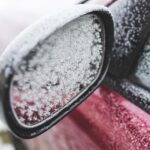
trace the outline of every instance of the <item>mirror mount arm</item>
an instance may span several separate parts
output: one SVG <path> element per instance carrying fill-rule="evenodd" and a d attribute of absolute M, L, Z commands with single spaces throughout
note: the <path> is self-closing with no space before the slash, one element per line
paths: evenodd
<path fill-rule="evenodd" d="M 112 59 L 110 67 L 107 75 L 104 81 L 104 85 L 108 86 L 121 95 L 126 98 L 146 112 L 150 114 L 150 89 L 148 85 L 150 82 L 149 59 L 148 61 L 149 55 L 149 42 L 146 42 L 148 38 L 150 34 L 150 4 L 149 0 L 144 1 L 142 0 L 138 0 L 133 3 L 126 0 L 122 1 L 118 0 L 111 5 L 109 7 L 114 17 L 114 27 L 115 33 L 114 40 L 115 38 L 114 46 L 112 54 Z M 140 22 L 137 21 L 136 18 L 140 18 Z M 131 21 L 131 13 L 133 18 Z M 123 42 L 118 43 L 119 40 Z M 122 11 L 119 9 L 125 9 Z M 140 65 L 142 64 L 145 65 L 145 66 Z M 146 80 L 143 82 L 144 78 Z M 126 31 L 125 33 L 124 35 L 124 31 Z M 126 43 L 130 43 L 130 45 Z M 137 27 L 138 24 L 138 29 Z"/>

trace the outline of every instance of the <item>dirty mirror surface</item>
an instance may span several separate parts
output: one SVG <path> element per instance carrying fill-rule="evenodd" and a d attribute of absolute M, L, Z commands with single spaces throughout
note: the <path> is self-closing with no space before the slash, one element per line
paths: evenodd
<path fill-rule="evenodd" d="M 94 14 L 87 14 L 76 19 L 65 25 L 57 30 L 43 41 L 40 41 L 33 49 L 28 56 L 27 55 L 24 59 L 19 65 L 18 69 L 13 77 L 11 84 L 10 93 L 10 97 L 13 111 L 16 118 L 20 124 L 26 127 L 30 127 L 35 126 L 41 123 L 54 115 L 59 111 L 65 106 L 73 101 L 85 91 L 96 80 L 99 75 L 101 71 L 101 67 L 103 63 L 105 39 L 105 32 L 103 24 L 100 19 Z"/>

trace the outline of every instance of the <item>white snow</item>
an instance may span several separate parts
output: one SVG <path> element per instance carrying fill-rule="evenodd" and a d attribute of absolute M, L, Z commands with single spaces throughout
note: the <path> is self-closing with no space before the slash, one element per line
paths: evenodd
<path fill-rule="evenodd" d="M 16 117 L 20 119 L 21 122 L 28 125 L 32 125 L 50 116 L 61 108 L 78 95 L 90 85 L 97 77 L 98 72 L 100 72 L 102 63 L 103 49 L 103 44 L 102 36 L 104 36 L 104 31 L 102 23 L 99 18 L 95 15 L 85 15 L 69 23 L 55 32 L 50 36 L 39 44 L 33 49 L 34 57 L 27 61 L 22 61 L 20 65 L 16 68 L 17 75 L 14 76 L 12 84 L 11 95 L 11 99 L 14 107 L 13 108 L 16 113 Z M 40 112 L 41 109 L 44 112 Z"/>
<path fill-rule="evenodd" d="M 8 65 L 8 66 L 13 63 L 13 67 L 16 67 L 18 63 L 22 58 L 23 57 L 27 55 L 31 48 L 33 48 L 41 39 L 41 41 L 47 37 L 55 31 L 56 29 L 61 27 L 72 20 L 73 20 L 78 17 L 93 11 L 99 11 L 99 10 L 108 12 L 108 10 L 106 7 L 98 5 L 77 5 L 64 9 L 63 11 L 57 12 L 54 16 L 54 14 L 43 18 L 30 26 L 18 36 L 17 37 L 7 48 L 0 58 L 0 69 L 1 71 L 4 67 L 4 66 Z M 10 75 L 8 74 L 6 74 L 6 77 Z M 10 71 L 7 72 L 10 73 Z"/>

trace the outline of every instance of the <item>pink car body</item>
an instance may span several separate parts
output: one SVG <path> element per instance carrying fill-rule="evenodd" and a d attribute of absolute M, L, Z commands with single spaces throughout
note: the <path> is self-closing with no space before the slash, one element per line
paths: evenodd
<path fill-rule="evenodd" d="M 149 115 L 131 103 L 127 100 L 116 93 L 107 88 L 102 86 L 93 94 L 82 104 L 68 116 L 50 130 L 42 135 L 34 139 L 26 141 L 31 150 L 35 150 L 34 149 L 38 150 L 43 149 L 43 145 L 48 149 L 61 150 L 59 149 L 66 150 L 150 150 L 150 124 Z"/>

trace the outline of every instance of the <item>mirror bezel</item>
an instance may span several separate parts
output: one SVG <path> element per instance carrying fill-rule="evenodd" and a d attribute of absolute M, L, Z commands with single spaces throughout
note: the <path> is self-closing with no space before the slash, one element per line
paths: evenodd
<path fill-rule="evenodd" d="M 46 131 L 54 125 L 60 120 L 64 117 L 76 107 L 81 103 L 97 89 L 103 80 L 106 75 L 109 65 L 111 56 L 111 52 L 113 40 L 113 22 L 112 18 L 108 10 L 103 9 L 103 7 L 97 6 L 98 7 L 91 8 L 91 11 L 87 10 L 87 12 L 83 12 L 85 13 L 79 16 L 81 16 L 86 14 L 91 13 L 95 14 L 100 17 L 100 18 L 103 22 L 105 30 L 105 48 L 103 65 L 100 74 L 95 81 L 87 90 L 83 95 L 80 95 L 76 101 L 72 101 L 72 103 L 67 107 L 60 112 L 58 113 L 52 118 L 48 120 L 44 123 L 36 127 L 32 128 L 27 128 L 23 127 L 17 122 L 15 117 L 12 112 L 10 99 L 9 94 L 10 96 L 10 87 L 13 74 L 9 74 L 8 78 L 5 78 L 5 69 L 0 75 L 0 85 L 1 83 L 0 92 L 0 97 L 2 101 L 2 106 L 4 111 L 4 115 L 7 123 L 10 129 L 16 136 L 26 139 L 32 138 L 36 136 L 41 134 Z M 71 22 L 72 20 L 68 21 Z M 85 7 L 87 6 L 85 5 L 84 5 Z"/>

